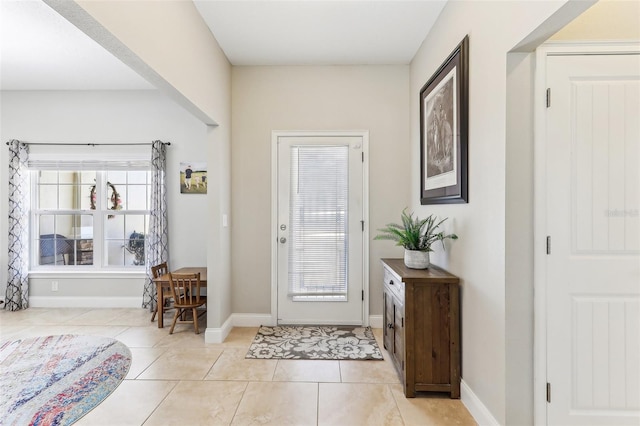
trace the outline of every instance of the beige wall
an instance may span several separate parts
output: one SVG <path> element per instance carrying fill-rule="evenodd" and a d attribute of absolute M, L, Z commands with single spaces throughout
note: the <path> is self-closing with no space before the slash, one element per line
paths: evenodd
<path fill-rule="evenodd" d="M 594 5 L 557 33 L 550 39 L 556 41 L 565 41 L 574 40 L 578 41 L 601 40 L 640 40 L 640 1 L 634 0 L 601 0 Z"/>
<path fill-rule="evenodd" d="M 508 227 L 506 211 L 506 181 L 507 53 L 526 39 L 546 39 L 584 9 L 586 3 L 558 1 L 554 2 L 502 1 L 488 2 L 458 1 L 448 3 L 411 63 L 411 94 L 412 206 L 421 217 L 433 213 L 441 217 L 449 217 L 447 228 L 459 235 L 459 240 L 452 242 L 446 253 L 439 249 L 432 255 L 432 262 L 445 267 L 462 279 L 462 375 L 467 388 L 476 395 L 499 424 L 507 424 L 506 389 L 514 388 L 511 384 L 528 385 L 519 378 L 507 377 L 506 356 L 513 341 L 506 341 L 506 240 L 514 230 Z M 422 86 L 467 33 L 470 39 L 469 77 L 469 204 L 420 206 L 418 197 L 420 177 L 419 150 L 419 93 Z M 529 357 L 521 360 L 530 369 L 532 361 Z M 522 401 L 531 414 L 531 401 Z"/>
<path fill-rule="evenodd" d="M 190 109 L 195 115 L 205 119 L 206 124 L 220 124 L 220 110 L 216 100 L 224 97 L 224 87 L 218 84 L 220 78 L 224 78 L 224 68 L 229 66 L 228 61 L 193 3 L 187 0 L 161 1 L 137 1 L 133 0 L 115 1 L 79 0 L 75 2 L 95 20 L 97 24 L 116 37 L 137 59 L 145 64 L 150 73 L 157 74 L 158 78 L 151 80 L 157 87 L 160 81 L 166 82 L 165 90 L 171 95 L 180 94 L 177 100 Z M 110 43 L 104 47 L 112 51 L 135 70 L 141 72 L 140 68 L 113 43 L 103 36 L 99 42 Z M 62 0 L 46 0 L 53 4 Z M 83 22 L 84 26 L 91 26 L 89 22 Z M 151 75 L 142 75 L 149 79 Z"/>
<path fill-rule="evenodd" d="M 233 67 L 232 82 L 232 135 L 232 251 L 233 313 L 270 313 L 271 269 L 271 131 L 276 130 L 368 130 L 370 137 L 370 218 L 369 229 L 371 238 L 389 219 L 398 220 L 401 209 L 409 204 L 410 176 L 409 121 L 409 66 L 295 66 L 291 67 Z M 379 258 L 384 257 L 399 257 L 403 253 L 389 241 L 370 242 L 370 315 L 382 315 L 382 276 Z"/>
<path fill-rule="evenodd" d="M 533 335 L 534 295 L 533 271 L 534 257 L 533 201 L 534 179 L 533 167 L 534 133 L 533 129 L 534 107 L 534 89 L 535 53 L 510 53 L 507 58 L 506 158 L 505 233 L 505 328 L 506 424 L 521 425 L 533 423 L 533 387 L 534 339 Z"/>

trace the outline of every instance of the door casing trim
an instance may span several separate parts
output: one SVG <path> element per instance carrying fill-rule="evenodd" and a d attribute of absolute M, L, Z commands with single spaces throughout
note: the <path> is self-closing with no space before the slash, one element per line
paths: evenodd
<path fill-rule="evenodd" d="M 362 151 L 364 156 L 363 171 L 362 217 L 365 224 L 362 235 L 363 241 L 363 260 L 362 273 L 364 297 L 362 312 L 362 326 L 369 326 L 369 194 L 369 130 L 331 131 L 289 131 L 273 130 L 272 134 L 271 153 L 271 325 L 277 325 L 277 308 L 278 274 L 277 265 L 278 235 L 277 231 L 278 225 L 278 172 L 277 168 L 278 160 L 278 137 L 362 137 Z"/>
<path fill-rule="evenodd" d="M 547 306 L 546 301 L 547 293 L 546 237 L 548 231 L 546 220 L 547 207 L 546 202 L 546 161 L 547 145 L 546 132 L 547 122 L 546 117 L 547 57 L 551 56 L 633 54 L 640 54 L 640 44 L 635 42 L 547 42 L 536 49 L 534 83 L 534 273 L 534 382 L 534 425 L 547 424 L 546 406 L 547 358 Z"/>

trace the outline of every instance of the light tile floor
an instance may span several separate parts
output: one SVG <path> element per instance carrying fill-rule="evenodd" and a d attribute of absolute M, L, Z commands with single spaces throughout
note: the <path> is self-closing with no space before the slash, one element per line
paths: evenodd
<path fill-rule="evenodd" d="M 133 356 L 132 366 L 125 380 L 107 399 L 78 422 L 79 426 L 94 425 L 334 425 L 341 426 L 384 425 L 476 425 L 474 420 L 460 401 L 441 396 L 425 396 L 408 399 L 404 397 L 397 375 L 382 346 L 380 329 L 373 330 L 386 361 L 342 361 L 246 360 L 244 356 L 258 328 L 234 328 L 223 344 L 204 344 L 205 316 L 201 317 L 200 334 L 195 335 L 192 325 L 177 325 L 173 336 L 167 327 L 158 330 L 156 322 L 150 323 L 150 313 L 142 309 L 57 309 L 32 308 L 20 312 L 0 311 L 0 340 L 12 339 L 51 334 L 92 334 L 116 338 L 129 346 Z M 165 315 L 165 324 L 170 323 L 170 312 Z"/>

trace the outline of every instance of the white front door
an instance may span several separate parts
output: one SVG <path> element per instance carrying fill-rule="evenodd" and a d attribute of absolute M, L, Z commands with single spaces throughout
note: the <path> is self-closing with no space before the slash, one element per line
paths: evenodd
<path fill-rule="evenodd" d="M 344 324 L 363 325 L 364 286 L 363 278 L 363 137 L 356 136 L 279 136 L 277 140 L 277 185 L 278 189 L 277 258 L 277 324 Z"/>
<path fill-rule="evenodd" d="M 547 228 L 550 239 L 550 253 L 546 258 L 547 266 L 546 291 L 547 381 L 550 388 L 550 400 L 547 404 L 547 423 L 553 425 L 640 425 L 640 62 L 640 55 L 623 55 L 593 55 L 549 56 L 547 60 L 547 84 L 550 89 L 550 106 L 547 110 L 546 182 Z"/>

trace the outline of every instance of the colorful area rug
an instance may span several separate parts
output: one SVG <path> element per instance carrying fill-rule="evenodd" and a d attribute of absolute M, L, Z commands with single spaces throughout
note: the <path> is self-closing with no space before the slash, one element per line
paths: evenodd
<path fill-rule="evenodd" d="M 131 362 L 131 352 L 123 343 L 110 338 L 94 336 L 62 335 L 31 338 L 0 342 L 0 393 L 0 425 L 70 425 L 87 413 L 107 397 L 120 383 L 128 373 Z"/>
<path fill-rule="evenodd" d="M 384 360 L 370 327 L 328 326 L 279 326 L 273 327 L 261 326 L 245 358 L 256 359 L 299 359 L 322 360 Z"/>

